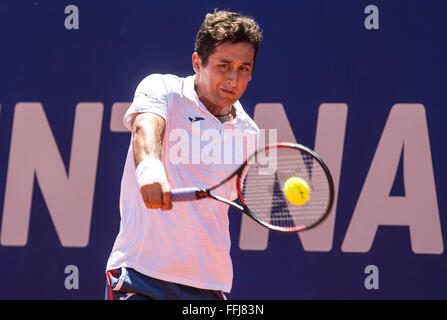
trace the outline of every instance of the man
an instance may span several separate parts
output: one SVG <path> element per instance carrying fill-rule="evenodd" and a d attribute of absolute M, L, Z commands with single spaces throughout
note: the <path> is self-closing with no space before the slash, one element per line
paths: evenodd
<path fill-rule="evenodd" d="M 207 153 L 202 151 L 212 142 L 214 152 L 228 150 L 228 143 L 232 143 L 230 151 L 248 156 L 248 141 L 235 134 L 231 137 L 240 141 L 228 140 L 228 132 L 242 132 L 245 137 L 256 137 L 260 130 L 245 112 L 238 100 L 245 91 L 252 75 L 259 43 L 262 39 L 260 28 L 253 19 L 232 12 L 216 11 L 207 15 L 198 33 L 192 60 L 195 75 L 183 79 L 173 75 L 154 74 L 145 78 L 138 86 L 133 103 L 125 114 L 124 123 L 133 132 L 125 165 L 121 187 L 120 205 L 121 219 L 120 229 L 107 265 L 108 299 L 225 299 L 223 292 L 230 292 L 232 283 L 232 265 L 230 255 L 230 242 L 228 213 L 228 205 L 211 200 L 171 203 L 170 188 L 193 187 L 210 187 L 227 177 L 241 164 L 221 159 L 202 159 Z M 218 189 L 222 196 L 234 199 L 236 195 L 235 183 L 228 183 Z"/>

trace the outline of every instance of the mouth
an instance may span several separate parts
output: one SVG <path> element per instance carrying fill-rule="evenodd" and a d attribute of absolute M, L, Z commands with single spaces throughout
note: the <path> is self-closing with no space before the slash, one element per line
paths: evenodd
<path fill-rule="evenodd" d="M 232 90 L 221 88 L 222 91 L 227 94 L 234 95 L 236 94 L 236 92 Z"/>

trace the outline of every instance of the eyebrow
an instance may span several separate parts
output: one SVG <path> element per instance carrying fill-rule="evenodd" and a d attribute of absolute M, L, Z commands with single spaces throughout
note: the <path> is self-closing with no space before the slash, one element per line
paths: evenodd
<path fill-rule="evenodd" d="M 225 63 L 229 63 L 229 64 L 233 62 L 234 61 L 232 61 L 225 59 L 220 59 L 219 62 Z M 252 63 L 250 62 L 244 62 L 242 63 L 243 65 L 252 66 Z"/>

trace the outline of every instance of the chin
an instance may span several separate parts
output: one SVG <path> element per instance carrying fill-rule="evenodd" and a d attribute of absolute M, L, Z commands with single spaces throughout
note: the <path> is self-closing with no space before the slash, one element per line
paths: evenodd
<path fill-rule="evenodd" d="M 224 108 L 228 107 L 234 104 L 238 99 L 230 99 L 226 98 L 228 99 L 222 99 L 221 98 L 220 103 L 219 105 Z"/>

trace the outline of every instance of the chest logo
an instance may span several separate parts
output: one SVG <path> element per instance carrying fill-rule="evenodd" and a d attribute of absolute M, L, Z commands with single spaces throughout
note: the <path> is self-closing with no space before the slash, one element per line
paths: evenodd
<path fill-rule="evenodd" d="M 200 121 L 201 120 L 206 120 L 202 117 L 193 117 L 195 118 L 189 117 L 189 120 L 192 122 Z"/>

